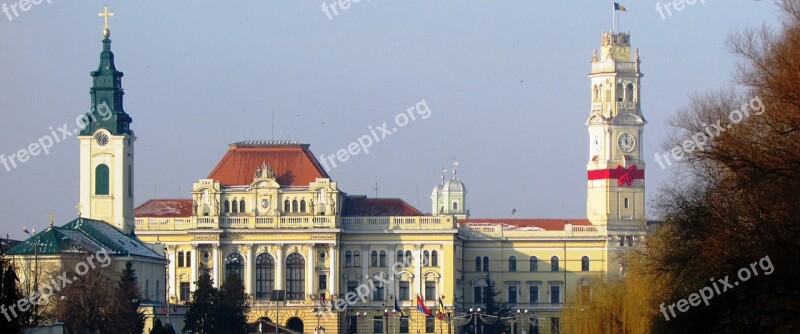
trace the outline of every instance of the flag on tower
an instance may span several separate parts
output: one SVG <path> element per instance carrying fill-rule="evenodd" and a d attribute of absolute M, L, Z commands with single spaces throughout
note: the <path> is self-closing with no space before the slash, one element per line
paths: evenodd
<path fill-rule="evenodd" d="M 430 309 L 426 307 L 422 299 L 418 294 L 416 298 L 417 304 L 417 309 L 421 312 L 427 315 L 427 316 L 431 316 L 432 313 Z"/>
<path fill-rule="evenodd" d="M 617 11 L 621 11 L 626 12 L 626 8 L 618 3 L 616 2 L 614 2 L 614 9 Z"/>

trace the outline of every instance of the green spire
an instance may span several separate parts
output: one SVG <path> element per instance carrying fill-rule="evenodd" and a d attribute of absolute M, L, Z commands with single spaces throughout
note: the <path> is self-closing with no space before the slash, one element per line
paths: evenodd
<path fill-rule="evenodd" d="M 123 99 L 124 91 L 121 86 L 121 80 L 123 73 L 117 70 L 114 63 L 114 56 L 111 50 L 110 32 L 106 29 L 104 30 L 103 49 L 100 55 L 100 63 L 98 69 L 90 73 L 93 78 L 93 85 L 90 91 L 91 99 L 91 107 L 90 111 L 91 115 L 87 115 L 88 125 L 81 131 L 81 135 L 90 135 L 98 129 L 106 129 L 115 135 L 132 133 L 129 126 L 133 119 L 123 110 Z"/>

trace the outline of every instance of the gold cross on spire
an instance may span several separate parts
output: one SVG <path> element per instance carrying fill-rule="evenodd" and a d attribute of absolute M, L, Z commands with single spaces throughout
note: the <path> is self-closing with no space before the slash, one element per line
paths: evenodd
<path fill-rule="evenodd" d="M 48 215 L 48 218 L 50 227 L 54 226 L 53 225 L 54 219 L 54 215 L 51 211 Z"/>
<path fill-rule="evenodd" d="M 112 16 L 114 16 L 114 12 L 109 11 L 107 5 L 104 5 L 104 11 L 99 13 L 98 14 L 99 17 L 103 17 L 104 21 L 104 28 L 103 33 L 104 37 L 108 38 L 110 34 L 108 22 L 108 18 Z"/>

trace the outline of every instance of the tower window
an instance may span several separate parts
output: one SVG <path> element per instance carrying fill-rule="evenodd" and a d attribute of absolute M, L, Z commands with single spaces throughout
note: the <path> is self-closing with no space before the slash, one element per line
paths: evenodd
<path fill-rule="evenodd" d="M 624 198 L 624 208 L 627 208 L 625 209 L 629 208 L 629 198 Z"/>
<path fill-rule="evenodd" d="M 130 164 L 128 167 L 128 196 L 131 197 L 133 196 L 133 172 L 132 167 Z"/>
<path fill-rule="evenodd" d="M 109 195 L 109 170 L 108 166 L 104 164 L 101 164 L 96 167 L 95 172 L 95 195 Z"/>
<path fill-rule="evenodd" d="M 453 208 L 453 210 L 458 210 L 458 202 L 453 202 L 452 206 Z"/>

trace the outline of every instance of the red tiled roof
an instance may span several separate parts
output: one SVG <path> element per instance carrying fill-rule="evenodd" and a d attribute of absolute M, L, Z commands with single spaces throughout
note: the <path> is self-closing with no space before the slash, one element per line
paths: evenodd
<path fill-rule="evenodd" d="M 192 214 L 192 199 L 151 199 L 135 208 L 134 211 L 134 217 L 190 217 Z"/>
<path fill-rule="evenodd" d="M 483 219 L 472 218 L 468 219 L 459 220 L 460 223 L 469 224 L 500 224 L 518 227 L 537 227 L 546 230 L 563 230 L 565 224 L 571 224 L 574 226 L 591 226 L 590 220 L 586 219 L 529 219 L 525 218 L 521 219 Z"/>
<path fill-rule="evenodd" d="M 356 217 L 371 216 L 422 216 L 424 214 L 401 199 L 397 198 L 377 198 L 355 197 L 348 197 L 345 202 L 345 206 L 342 216 L 352 216 Z"/>
<path fill-rule="evenodd" d="M 255 171 L 265 162 L 275 173 L 277 182 L 282 186 L 307 186 L 317 178 L 330 178 L 309 149 L 309 145 L 291 141 L 246 141 L 228 145 L 229 149 L 216 166 L 210 173 L 207 178 L 217 180 L 223 185 L 248 185 L 252 183 Z"/>

